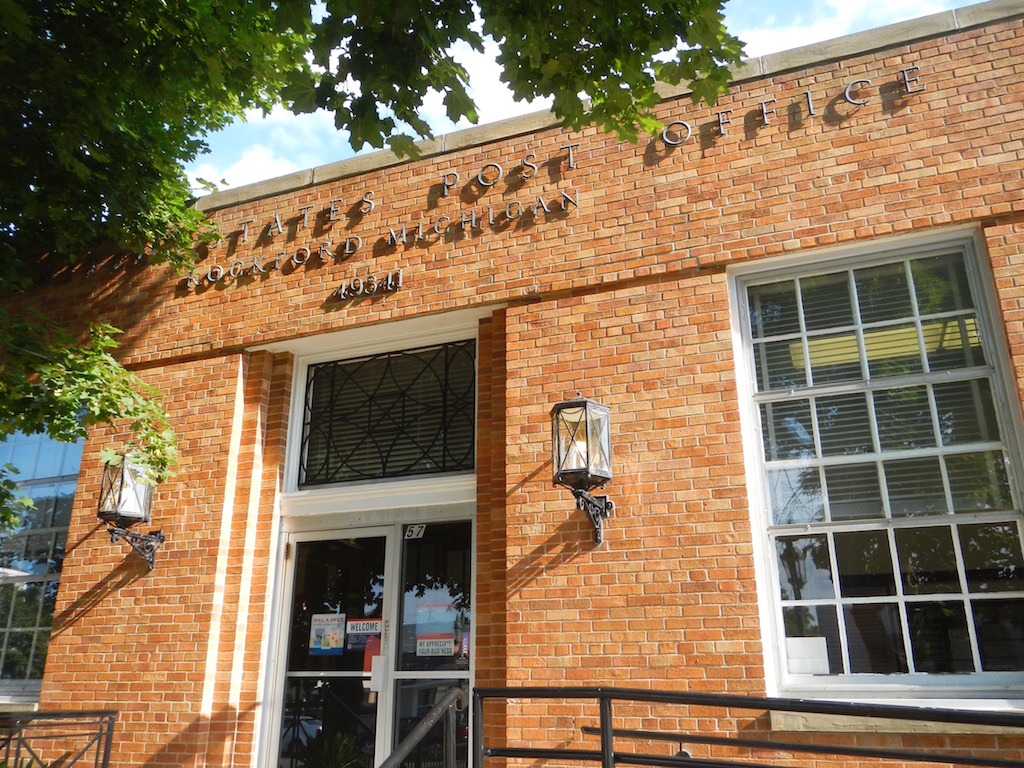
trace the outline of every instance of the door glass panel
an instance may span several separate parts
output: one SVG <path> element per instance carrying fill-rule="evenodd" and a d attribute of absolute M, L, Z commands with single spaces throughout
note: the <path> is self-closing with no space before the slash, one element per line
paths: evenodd
<path fill-rule="evenodd" d="M 402 575 L 403 593 L 398 669 L 402 671 L 469 671 L 470 607 L 470 525 L 466 523 L 407 525 L 403 549 Z"/>
<path fill-rule="evenodd" d="M 373 764 L 377 711 L 376 694 L 370 691 L 365 681 L 350 677 L 319 679 L 289 677 L 286 685 L 285 698 L 285 712 L 282 725 L 279 766 L 283 768 L 313 768 L 317 766 L 342 766 L 346 768 L 367 768 Z"/>
<path fill-rule="evenodd" d="M 383 620 L 385 539 L 381 537 L 358 538 L 298 543 L 296 547 L 296 564 L 279 764 L 284 768 L 338 764 L 353 768 L 367 768 L 373 764 L 377 711 L 377 695 L 369 689 L 371 659 L 380 652 Z"/>
<path fill-rule="evenodd" d="M 468 698 L 466 680 L 443 680 L 406 680 L 398 682 L 396 704 L 397 732 L 395 745 L 401 742 L 445 694 L 453 687 L 461 687 Z M 403 768 L 445 768 L 444 756 L 445 718 L 442 717 L 403 763 Z M 468 752 L 468 706 L 454 712 L 455 722 L 454 765 L 458 768 L 466 768 Z"/>

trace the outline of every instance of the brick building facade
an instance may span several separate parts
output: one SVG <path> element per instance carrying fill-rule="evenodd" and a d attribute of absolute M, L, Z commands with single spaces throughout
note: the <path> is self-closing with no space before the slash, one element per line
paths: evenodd
<path fill-rule="evenodd" d="M 718 106 L 693 105 L 686 93 L 669 93 L 657 111 L 666 132 L 629 146 L 592 129 L 570 134 L 541 114 L 439 138 L 415 162 L 374 154 L 205 198 L 200 203 L 225 234 L 189 277 L 115 260 L 76 269 L 46 289 L 45 304 L 65 308 L 69 322 L 101 318 L 124 330 L 123 360 L 160 391 L 181 444 L 177 475 L 156 491 L 152 525 L 167 536 L 152 569 L 107 536 L 95 516 L 101 473 L 99 451 L 124 437 L 101 429 L 85 443 L 39 698 L 41 709 L 115 708 L 120 712 L 112 759 L 117 766 L 302 765 L 301 750 L 357 711 L 356 748 L 381 752 L 451 680 L 463 685 L 625 685 L 633 688 L 962 706 L 1018 712 L 1024 699 L 1024 460 L 1020 403 L 1024 385 L 1024 7 L 1001 0 L 748 62 Z M 552 487 L 550 410 L 578 392 L 611 408 L 614 515 L 605 521 L 602 544 L 566 489 Z M 573 715 L 541 706 L 507 711 L 507 736 L 546 739 Z M 942 744 L 1024 761 L 1024 736 L 939 734 Z M 419 416 L 394 416 L 414 401 Z"/>

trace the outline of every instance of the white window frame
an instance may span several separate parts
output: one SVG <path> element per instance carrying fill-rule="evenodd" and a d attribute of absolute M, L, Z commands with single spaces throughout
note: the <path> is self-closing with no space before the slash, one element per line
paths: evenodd
<path fill-rule="evenodd" d="M 1024 707 L 1024 672 L 988 672 L 961 674 L 871 675 L 788 675 L 785 664 L 781 605 L 772 536 L 768 536 L 770 509 L 762 450 L 760 417 L 755 396 L 757 387 L 747 309 L 746 286 L 872 264 L 888 263 L 909 256 L 960 249 L 964 253 L 984 344 L 993 362 L 993 396 L 1010 463 L 1010 484 L 1017 508 L 1021 509 L 1022 489 L 1013 482 L 1024 482 L 1021 461 L 1024 443 L 1020 405 L 1013 380 L 992 277 L 984 256 L 983 240 L 976 230 L 957 229 L 930 236 L 888 238 L 848 247 L 817 250 L 738 266 L 728 269 L 738 393 L 752 531 L 767 693 L 775 696 L 873 701 L 884 701 L 899 698 L 903 703 L 920 702 L 933 706 L 951 705 L 978 708 Z"/>

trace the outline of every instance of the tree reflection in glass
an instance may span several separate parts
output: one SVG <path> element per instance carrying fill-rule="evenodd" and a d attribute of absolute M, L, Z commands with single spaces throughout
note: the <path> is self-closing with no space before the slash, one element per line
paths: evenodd
<path fill-rule="evenodd" d="M 780 594 L 783 600 L 796 600 L 835 597 L 826 535 L 800 537 L 780 537 L 775 541 L 780 581 Z"/>

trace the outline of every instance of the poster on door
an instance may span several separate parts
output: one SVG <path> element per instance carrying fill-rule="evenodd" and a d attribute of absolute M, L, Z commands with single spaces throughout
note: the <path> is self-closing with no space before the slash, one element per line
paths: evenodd
<path fill-rule="evenodd" d="M 311 618 L 309 649 L 309 655 L 339 655 L 344 653 L 346 632 L 346 614 L 342 613 L 332 614 L 314 614 Z"/>
<path fill-rule="evenodd" d="M 356 619 L 348 620 L 346 628 L 346 649 L 350 651 L 364 651 L 372 638 L 376 638 L 378 647 L 382 629 L 382 619 Z"/>
<path fill-rule="evenodd" d="M 453 604 L 422 604 L 417 606 L 416 619 L 416 656 L 421 657 L 453 656 L 455 652 L 455 626 L 457 614 L 452 605 Z"/>

